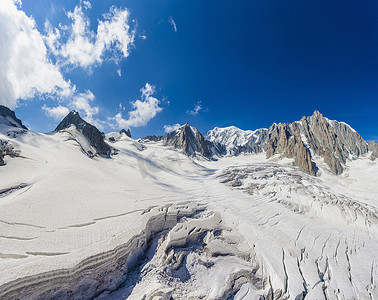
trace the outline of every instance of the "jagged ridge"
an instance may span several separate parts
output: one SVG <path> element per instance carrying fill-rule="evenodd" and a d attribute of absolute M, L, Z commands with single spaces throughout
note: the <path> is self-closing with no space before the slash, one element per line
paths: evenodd
<path fill-rule="evenodd" d="M 81 118 L 78 112 L 74 111 L 71 111 L 58 125 L 55 130 L 56 132 L 64 130 L 69 128 L 70 126 L 74 125 L 78 131 L 79 131 L 86 137 L 88 141 L 96 150 L 98 154 L 103 155 L 109 155 L 111 151 L 111 147 L 105 143 L 103 134 L 94 126 L 90 124 Z"/>

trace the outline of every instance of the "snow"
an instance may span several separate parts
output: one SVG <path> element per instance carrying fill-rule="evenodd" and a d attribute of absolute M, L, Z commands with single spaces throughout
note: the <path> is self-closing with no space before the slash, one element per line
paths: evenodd
<path fill-rule="evenodd" d="M 310 299 L 376 299 L 378 295 L 377 283 L 378 223 L 378 164 L 364 157 L 348 162 L 344 173 L 340 176 L 331 175 L 323 163 L 318 162 L 320 177 L 305 174 L 295 167 L 291 159 L 282 159 L 277 155 L 267 160 L 264 153 L 221 158 L 216 161 L 194 160 L 177 151 L 153 142 L 145 143 L 140 150 L 133 139 L 113 133 L 106 135 L 116 139 L 110 145 L 119 151 L 112 158 L 89 157 L 83 153 L 91 150 L 84 137 L 74 130 L 52 134 L 43 134 L 30 131 L 10 137 L 6 133 L 13 128 L 0 127 L 0 139 L 9 140 L 20 153 L 20 157 L 5 157 L 6 165 L 0 168 L 0 298 L 51 298 L 52 289 L 59 291 L 72 290 L 78 298 L 87 298 L 102 290 L 95 298 L 102 299 L 167 299 L 171 296 L 175 299 L 225 299 L 232 296 L 236 299 L 258 299 L 262 296 L 268 297 L 271 290 L 279 299 L 299 299 L 303 295 Z M 253 133 L 247 131 L 231 142 L 238 144 Z M 217 132 L 239 132 L 237 128 L 228 127 Z"/>
<path fill-rule="evenodd" d="M 356 133 L 358 132 L 354 129 L 348 124 L 347 123 L 335 120 L 331 120 L 325 117 L 325 118 L 329 124 L 333 127 L 336 125 L 334 124 L 340 123 L 338 124 L 342 124 L 346 126 L 351 130 Z"/>
<path fill-rule="evenodd" d="M 220 144 L 225 146 L 228 154 L 232 155 L 236 153 L 238 147 L 243 147 L 247 145 L 257 145 L 261 142 L 259 133 L 263 131 L 268 131 L 264 128 L 255 130 L 256 131 L 248 130 L 244 131 L 234 126 L 224 127 L 225 128 L 216 127 L 208 132 L 205 137 L 208 141 Z"/>

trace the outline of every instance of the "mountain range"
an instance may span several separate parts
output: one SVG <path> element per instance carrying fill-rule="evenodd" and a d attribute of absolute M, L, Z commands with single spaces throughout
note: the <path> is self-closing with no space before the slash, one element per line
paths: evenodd
<path fill-rule="evenodd" d="M 187 123 L 173 131 L 162 136 L 150 136 L 140 139 L 141 143 L 160 142 L 164 146 L 171 147 L 183 151 L 187 156 L 208 159 L 219 159 L 225 156 L 236 156 L 241 154 L 266 153 L 267 158 L 277 155 L 281 157 L 292 158 L 297 166 L 304 171 L 312 175 L 317 175 L 317 161 L 322 160 L 328 165 L 330 171 L 336 175 L 341 174 L 347 161 L 355 159 L 371 151 L 371 160 L 378 158 L 378 145 L 373 141 L 367 142 L 348 124 L 324 117 L 319 111 L 315 111 L 311 116 L 302 118 L 292 123 L 274 123 L 267 129 L 265 128 L 245 131 L 233 126 L 222 128 L 217 127 L 207 132 L 204 137 L 196 127 L 191 126 Z M 81 118 L 78 112 L 72 110 L 57 126 L 54 133 L 68 134 L 67 139 L 75 140 L 83 152 L 92 157 L 96 155 L 105 156 L 111 155 L 113 149 L 109 143 L 115 140 L 111 135 L 108 140 L 98 129 Z M 7 125 L 24 130 L 28 130 L 9 108 L 0 105 L 0 124 Z M 3 157 L 12 153 L 10 145 L 5 141 L 1 141 L 0 152 L 0 164 L 4 164 Z M 131 138 L 130 129 L 119 132 Z"/>
<path fill-rule="evenodd" d="M 328 119 L 318 112 L 291 123 L 274 123 L 269 128 L 245 131 L 232 126 L 224 128 L 217 127 L 202 135 L 197 128 L 186 124 L 164 135 L 133 139 L 129 130 L 104 134 L 72 110 L 52 132 L 40 133 L 27 129 L 11 110 L 0 106 L 0 299 L 204 299 L 208 300 L 225 299 L 356 299 L 367 300 L 376 299 L 378 271 L 376 252 L 378 248 L 377 163 L 378 146 L 374 141 L 366 142 L 350 125 Z"/>

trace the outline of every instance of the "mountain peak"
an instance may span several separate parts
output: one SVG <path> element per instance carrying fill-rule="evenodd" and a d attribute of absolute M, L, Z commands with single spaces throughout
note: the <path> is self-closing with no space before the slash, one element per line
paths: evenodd
<path fill-rule="evenodd" d="M 19 127 L 23 129 L 28 130 L 28 128 L 23 125 L 21 120 L 16 117 L 15 112 L 8 108 L 8 107 L 1 105 L 0 106 L 0 116 L 2 116 L 4 120 L 4 124 L 7 125 L 15 127 Z"/>
<path fill-rule="evenodd" d="M 72 110 L 58 125 L 55 130 L 56 131 L 60 131 L 68 128 L 72 125 L 74 125 L 78 128 L 76 129 L 83 129 L 85 125 L 90 124 L 83 120 L 78 112 L 74 110 Z"/>
<path fill-rule="evenodd" d="M 124 130 L 126 129 L 122 129 L 119 133 L 121 134 L 125 134 L 127 136 L 131 138 L 132 137 L 131 134 L 130 129 Z"/>
<path fill-rule="evenodd" d="M 79 113 L 73 110 L 58 124 L 55 130 L 56 132 L 65 130 L 74 125 L 79 132 L 81 132 L 88 141 L 91 146 L 95 148 L 98 154 L 103 155 L 110 155 L 111 149 L 109 145 L 105 143 L 103 134 L 94 126 L 90 124 L 83 119 L 81 117 Z M 90 156 L 93 156 L 93 153 L 86 153 Z"/>

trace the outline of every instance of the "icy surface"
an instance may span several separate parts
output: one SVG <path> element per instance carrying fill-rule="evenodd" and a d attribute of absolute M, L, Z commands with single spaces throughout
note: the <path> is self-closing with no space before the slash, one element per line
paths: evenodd
<path fill-rule="evenodd" d="M 7 128 L 1 127 L 0 139 L 9 140 L 20 153 L 19 157 L 5 157 L 6 165 L 0 168 L 0 299 L 80 298 L 117 299 L 253 299 L 372 299 L 377 299 L 378 208 L 378 164 L 365 157 L 349 162 L 342 176 L 331 175 L 321 161 L 317 162 L 320 176 L 316 177 L 304 174 L 289 159 L 265 158 L 265 154 L 236 156 L 212 161 L 192 160 L 178 151 L 166 148 L 159 143 L 149 143 L 142 149 L 130 138 L 116 136 L 111 145 L 119 152 L 110 158 L 90 157 L 81 153 L 91 151 L 85 140 L 74 131 L 47 135 L 29 131 L 9 137 Z"/>

